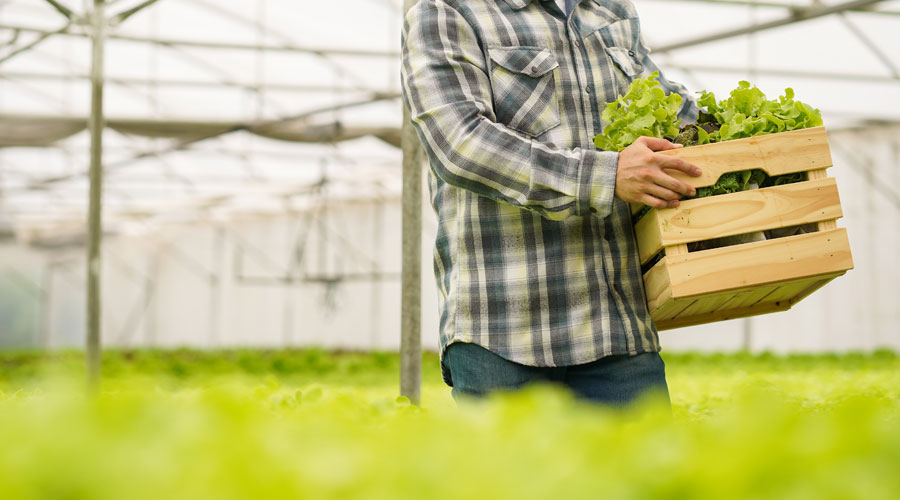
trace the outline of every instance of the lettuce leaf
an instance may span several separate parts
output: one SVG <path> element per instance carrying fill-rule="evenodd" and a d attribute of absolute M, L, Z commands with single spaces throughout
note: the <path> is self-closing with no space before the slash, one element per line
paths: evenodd
<path fill-rule="evenodd" d="M 681 121 L 677 116 L 684 99 L 676 93 L 667 94 L 659 87 L 658 72 L 654 72 L 646 77 L 635 79 L 624 95 L 620 95 L 614 102 L 607 104 L 600 118 L 608 124 L 594 139 L 595 146 L 602 150 L 619 152 L 642 136 L 657 137 L 675 137 L 679 132 Z"/>
<path fill-rule="evenodd" d="M 706 108 L 706 113 L 711 114 L 721 126 L 718 132 L 710 134 L 710 143 L 769 134 L 823 125 L 820 111 L 804 103 L 794 100 L 794 91 L 790 88 L 785 89 L 785 94 L 776 100 L 768 100 L 763 92 L 746 81 L 740 81 L 738 87 L 732 91 L 728 99 L 717 101 L 713 92 L 702 91 L 698 101 L 699 105 Z"/>

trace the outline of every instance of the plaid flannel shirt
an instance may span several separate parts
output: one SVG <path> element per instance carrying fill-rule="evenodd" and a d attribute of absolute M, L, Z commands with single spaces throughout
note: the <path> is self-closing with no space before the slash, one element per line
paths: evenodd
<path fill-rule="evenodd" d="M 604 106 L 625 91 L 631 80 L 657 70 L 642 40 L 636 11 L 630 1 L 582 0 L 568 17 L 553 0 L 422 0 L 407 14 L 403 31 L 402 81 L 404 99 L 430 163 L 429 188 L 439 227 L 434 250 L 434 267 L 439 294 L 441 353 L 454 341 L 477 343 L 504 358 L 530 366 L 565 366 L 590 362 L 611 355 L 659 351 L 658 335 L 647 309 L 629 207 L 614 196 L 618 153 L 595 150 L 592 139 L 604 126 L 600 116 Z M 661 78 L 664 89 L 684 95 L 683 116 L 697 115 L 695 102 L 683 87 Z"/>

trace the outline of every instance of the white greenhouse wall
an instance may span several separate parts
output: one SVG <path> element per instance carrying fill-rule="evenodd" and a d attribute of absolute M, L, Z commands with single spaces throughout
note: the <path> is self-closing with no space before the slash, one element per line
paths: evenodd
<path fill-rule="evenodd" d="M 399 341 L 400 309 L 400 201 L 393 199 L 334 203 L 324 211 L 260 216 L 216 225 L 207 222 L 165 226 L 164 230 L 143 237 L 108 237 L 104 248 L 103 327 L 105 344 L 114 346 L 277 347 L 310 345 L 351 349 L 397 349 Z M 856 268 L 786 312 L 661 333 L 666 350 L 735 350 L 747 347 L 754 351 L 801 352 L 900 349 L 900 264 L 900 170 L 896 129 L 881 132 L 843 132 L 830 135 L 835 163 L 830 175 L 837 178 L 845 216 L 838 224 L 848 229 Z M 82 345 L 84 337 L 84 264 L 81 249 L 62 251 L 38 250 L 0 244 L 0 292 L 3 300 L 18 304 L 0 310 L 0 347 L 22 346 L 73 347 Z M 423 344 L 428 350 L 437 348 L 437 305 L 430 251 L 435 229 L 434 216 L 426 200 L 423 249 Z"/>

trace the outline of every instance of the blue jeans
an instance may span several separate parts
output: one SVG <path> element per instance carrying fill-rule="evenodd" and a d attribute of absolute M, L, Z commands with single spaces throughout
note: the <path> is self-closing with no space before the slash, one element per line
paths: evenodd
<path fill-rule="evenodd" d="M 587 364 L 559 367 L 538 367 L 522 365 L 505 359 L 476 344 L 456 342 L 448 347 L 444 357 L 444 362 L 452 380 L 452 394 L 455 400 L 467 397 L 481 397 L 498 390 L 513 390 L 534 382 L 556 383 L 565 386 L 580 399 L 612 406 L 623 407 L 646 393 L 656 392 L 668 399 L 668 390 L 665 378 L 665 364 L 658 353 L 645 353 L 633 356 L 623 355 L 609 356 Z"/>

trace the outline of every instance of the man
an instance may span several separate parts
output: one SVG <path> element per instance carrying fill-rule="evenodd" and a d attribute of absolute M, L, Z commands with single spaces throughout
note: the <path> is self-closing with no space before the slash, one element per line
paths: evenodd
<path fill-rule="evenodd" d="M 563 383 L 581 398 L 620 406 L 653 389 L 668 395 L 657 332 L 648 313 L 627 201 L 658 207 L 675 207 L 682 196 L 693 194 L 693 188 L 667 174 L 668 168 L 699 176 L 698 167 L 654 152 L 677 147 L 663 139 L 642 138 L 620 153 L 597 151 L 591 139 L 602 130 L 600 114 L 605 104 L 624 92 L 631 80 L 657 70 L 641 39 L 636 11 L 629 1 L 581 0 L 423 0 L 410 10 L 404 23 L 402 73 L 404 99 L 430 162 L 430 194 L 439 224 L 433 260 L 439 296 L 443 372 L 456 397 L 519 387 L 534 380 Z M 697 106 L 684 88 L 660 78 L 664 88 L 684 95 L 683 117 L 696 117 Z"/>

